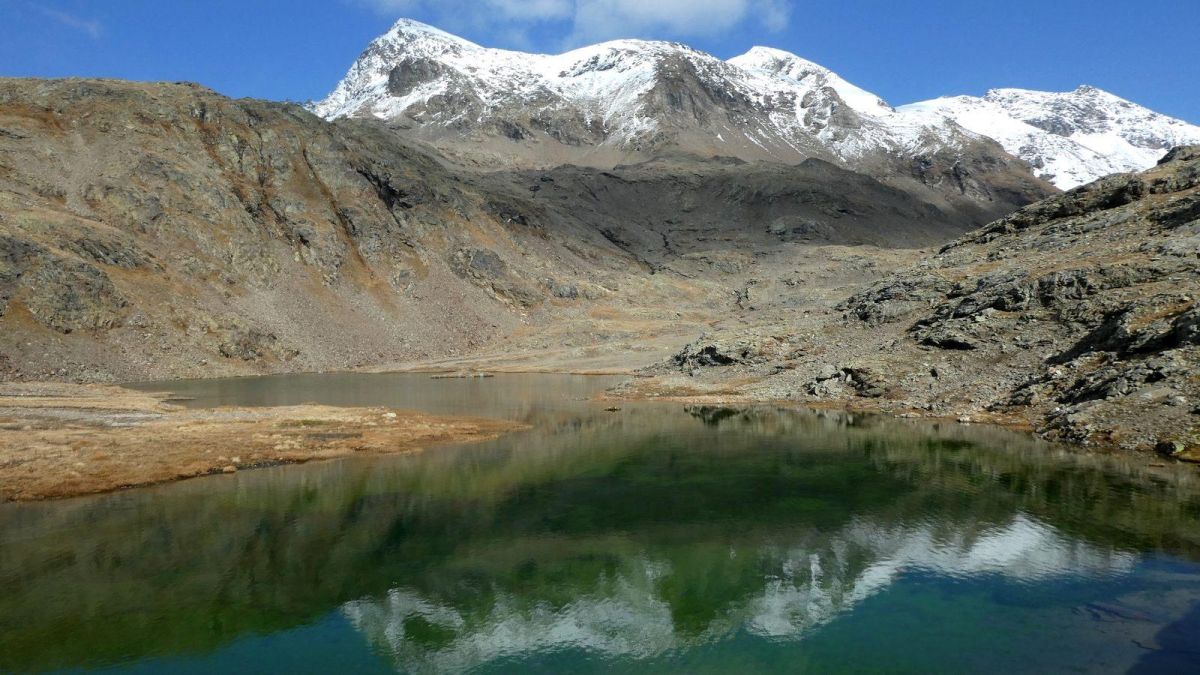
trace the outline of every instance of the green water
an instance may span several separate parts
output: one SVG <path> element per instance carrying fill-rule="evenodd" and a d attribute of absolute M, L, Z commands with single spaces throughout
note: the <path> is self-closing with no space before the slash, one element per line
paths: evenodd
<path fill-rule="evenodd" d="M 1146 461 L 1075 454 L 997 430 L 898 422 L 872 417 L 763 410 L 699 410 L 671 404 L 625 405 L 615 413 L 585 399 L 610 381 L 546 375 L 434 381 L 417 375 L 338 375 L 248 379 L 172 385 L 194 405 L 298 403 L 381 404 L 520 419 L 534 428 L 495 441 L 404 456 L 266 469 L 64 502 L 0 506 L 0 671 L 255 672 L 1003 672 L 1200 672 L 1200 482 L 1194 472 L 1152 467 Z"/>

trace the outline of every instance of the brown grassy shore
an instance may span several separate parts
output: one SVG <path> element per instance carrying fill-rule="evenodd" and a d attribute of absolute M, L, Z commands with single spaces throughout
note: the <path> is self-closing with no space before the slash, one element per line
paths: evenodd
<path fill-rule="evenodd" d="M 165 395 L 138 392 L 114 386 L 47 383 L 0 384 L 0 502 L 63 498 L 273 465 L 372 454 L 391 454 L 415 451 L 432 445 L 486 440 L 522 426 L 506 421 L 440 416 L 381 408 L 342 408 L 312 405 L 268 408 L 226 408 L 190 410 L 168 403 Z"/>

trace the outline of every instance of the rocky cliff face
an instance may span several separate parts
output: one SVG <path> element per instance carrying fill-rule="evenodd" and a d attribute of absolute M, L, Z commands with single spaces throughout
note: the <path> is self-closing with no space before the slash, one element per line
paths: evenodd
<path fill-rule="evenodd" d="M 839 401 L 898 412 L 977 419 L 1025 419 L 1047 437 L 1092 444 L 1151 449 L 1200 461 L 1200 221 L 1200 146 L 1173 149 L 1157 167 L 1143 173 L 1115 175 L 1035 204 L 957 240 L 906 271 L 889 275 L 820 318 L 792 317 L 788 338 L 779 335 L 787 316 L 766 317 L 763 328 L 714 334 L 692 345 L 661 372 L 684 370 L 685 376 L 668 376 L 658 387 L 685 387 L 700 392 L 751 372 L 763 373 L 762 379 L 741 389 L 751 398 Z"/>
<path fill-rule="evenodd" d="M 84 80 L 0 80 L 0 372 L 10 378 L 130 379 L 339 368 L 455 356 L 562 325 L 562 334 L 536 346 L 545 349 L 582 331 L 602 343 L 595 317 L 627 316 L 602 335 L 637 335 L 639 331 L 690 331 L 692 324 L 662 310 L 695 309 L 694 322 L 737 310 L 738 290 L 777 268 L 759 269 L 764 256 L 790 262 L 794 250 L 862 243 L 904 248 L 941 242 L 996 214 L 986 209 L 937 201 L 816 160 L 795 167 L 724 162 L 631 166 L 608 171 L 568 167 L 544 171 L 481 172 L 446 167 L 437 155 L 370 120 L 325 121 L 296 106 L 227 99 L 197 86 Z"/>

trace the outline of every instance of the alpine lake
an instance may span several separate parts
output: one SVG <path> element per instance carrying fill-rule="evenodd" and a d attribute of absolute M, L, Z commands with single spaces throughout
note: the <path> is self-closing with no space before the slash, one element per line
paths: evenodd
<path fill-rule="evenodd" d="M 418 453 L 269 468 L 58 502 L 0 505 L 0 672 L 234 673 L 291 672 L 747 673 L 768 672 L 1200 672 L 1200 472 L 1147 458 L 1083 453 L 1002 429 L 770 407 L 725 408 L 595 401 L 614 378 L 547 375 L 500 375 L 485 379 L 435 379 L 420 374 L 283 376 L 138 385 L 173 392 L 193 406 L 298 404 L 371 405 L 518 420 L 531 428 L 479 444 L 430 448 Z"/>

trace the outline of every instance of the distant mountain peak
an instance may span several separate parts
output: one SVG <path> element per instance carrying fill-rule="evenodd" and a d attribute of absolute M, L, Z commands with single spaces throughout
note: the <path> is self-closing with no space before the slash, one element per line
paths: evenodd
<path fill-rule="evenodd" d="M 826 68 L 786 50 L 767 46 L 755 45 L 740 57 L 735 57 L 729 61 L 739 61 L 747 63 L 774 64 L 778 66 L 786 66 L 790 64 L 797 64 L 815 70 L 830 72 Z"/>
<path fill-rule="evenodd" d="M 413 36 L 429 36 L 457 42 L 470 43 L 466 39 L 450 33 L 431 25 L 410 18 L 402 18 L 397 20 L 383 37 L 404 35 Z"/>
<path fill-rule="evenodd" d="M 876 115 L 894 112 L 893 108 L 881 98 L 852 84 L 829 69 L 821 65 L 784 50 L 769 47 L 755 46 L 743 55 L 730 59 L 728 62 L 748 70 L 757 70 L 769 74 L 773 77 L 796 84 L 800 84 L 810 80 L 819 86 L 828 86 L 834 89 L 844 101 L 858 112 L 870 115 Z"/>
<path fill-rule="evenodd" d="M 486 155 L 485 162 L 519 157 L 531 164 L 571 162 L 614 164 L 674 153 L 794 163 L 816 157 L 850 168 L 879 166 L 879 158 L 902 162 L 932 153 L 961 153 L 965 147 L 996 141 L 1006 151 L 1029 162 L 1037 175 L 1066 189 L 1110 173 L 1148 168 L 1172 145 L 1200 142 L 1200 128 L 1169 118 L 1087 84 L 1065 93 L 999 87 L 982 96 L 947 97 L 896 108 L 827 68 L 785 50 L 760 45 L 725 61 L 677 42 L 614 40 L 558 54 L 535 54 L 484 47 L 421 22 L 403 18 L 370 44 L 330 95 L 311 108 L 323 117 L 374 117 L 422 139 Z"/>
<path fill-rule="evenodd" d="M 1143 170 L 1152 166 L 1172 147 L 1200 142 L 1200 127 L 1161 114 L 1091 85 L 1081 85 L 1071 92 L 1051 92 L 1012 88 L 991 89 L 982 97 L 963 96 L 942 98 L 905 106 L 901 109 L 915 112 L 944 114 L 969 130 L 994 138 L 1011 153 L 1031 163 L 1039 176 L 1066 190 L 1110 174 Z"/>
<path fill-rule="evenodd" d="M 727 62 L 678 42 L 614 40 L 554 55 L 525 53 L 483 47 L 422 23 L 404 19 L 370 44 L 331 94 L 312 108 L 323 117 L 379 117 L 428 140 L 497 139 L 511 151 L 536 154 L 535 144 L 553 158 L 591 153 L 619 161 L 669 152 L 795 163 L 814 156 L 848 166 L 871 154 L 906 155 L 931 138 L 942 138 L 947 148 L 971 142 L 956 125 L 943 119 L 924 120 L 902 115 L 877 96 L 854 85 L 827 68 L 780 49 L 758 46 Z"/>

